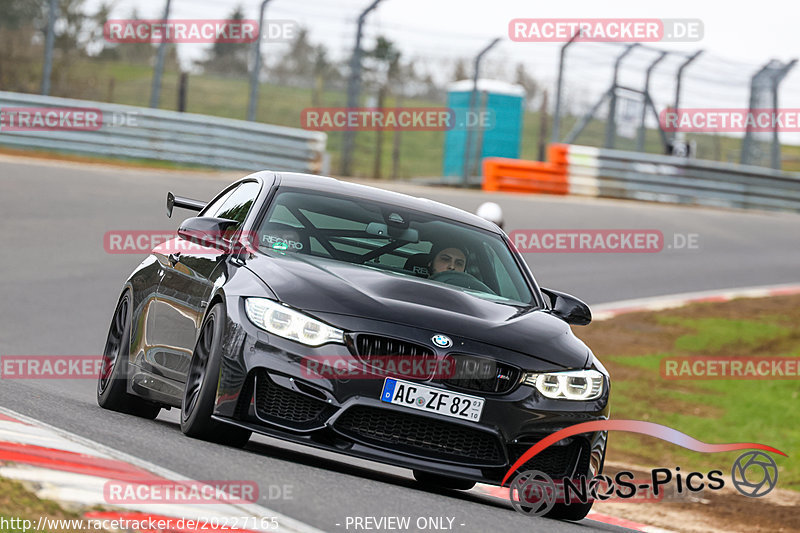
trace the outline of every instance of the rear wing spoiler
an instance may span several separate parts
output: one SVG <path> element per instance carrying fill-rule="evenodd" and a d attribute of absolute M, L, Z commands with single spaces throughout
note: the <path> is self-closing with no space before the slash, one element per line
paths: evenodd
<path fill-rule="evenodd" d="M 206 206 L 206 202 L 178 196 L 175 196 L 172 192 L 168 192 L 166 205 L 168 218 L 171 218 L 172 212 L 174 207 L 182 208 L 199 212 Z"/>

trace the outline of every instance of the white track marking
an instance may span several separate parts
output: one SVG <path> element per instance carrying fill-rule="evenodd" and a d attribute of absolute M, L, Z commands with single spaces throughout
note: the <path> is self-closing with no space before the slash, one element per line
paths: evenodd
<path fill-rule="evenodd" d="M 15 437 L 14 442 L 22 442 L 82 453 L 98 457 L 113 459 L 136 466 L 171 481 L 191 481 L 191 479 L 175 472 L 72 433 L 0 406 L 0 412 L 31 426 L 18 425 L 20 430 L 8 433 Z M 231 516 L 276 517 L 281 531 L 296 533 L 323 533 L 322 531 L 300 521 L 260 505 L 249 504 L 204 504 L 202 508 L 190 506 L 161 505 L 158 511 L 153 511 L 153 507 L 148 508 L 149 512 L 158 512 L 165 515 L 164 509 L 169 509 L 170 515 L 174 510 L 199 516 L 208 516 L 210 507 L 220 517 Z M 46 470 L 50 475 L 49 481 L 55 480 L 63 482 L 63 489 L 48 487 L 48 493 L 55 499 L 66 498 L 84 502 L 90 497 L 85 485 L 81 485 L 86 475 L 60 472 L 56 475 L 52 470 Z M 41 480 L 41 469 L 21 465 L 14 474 L 7 471 L 1 472 L 4 477 L 13 477 L 22 480 L 26 473 L 30 481 Z M 107 505 L 100 489 L 99 496 L 101 500 L 94 503 Z M 31 437 L 30 441 L 22 441 L 19 434 L 27 434 Z M 145 505 L 137 505 L 136 510 L 142 511 Z M 4 420 L 3 424 L 14 424 Z M 74 494 L 69 490 L 72 486 Z"/>

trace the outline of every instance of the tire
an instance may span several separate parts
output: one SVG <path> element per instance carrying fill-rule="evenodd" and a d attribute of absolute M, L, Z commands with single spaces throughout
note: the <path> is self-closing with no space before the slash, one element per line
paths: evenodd
<path fill-rule="evenodd" d="M 543 515 L 545 518 L 573 521 L 579 521 L 586 517 L 595 502 L 591 501 L 586 503 L 575 502 L 568 505 L 564 503 L 555 503 L 552 509 Z M 603 471 L 605 456 L 605 450 L 604 448 L 598 473 Z M 586 473 L 587 479 L 591 478 L 593 474 L 591 471 Z"/>
<path fill-rule="evenodd" d="M 128 360 L 130 348 L 130 337 L 132 314 L 132 300 L 130 291 L 126 291 L 119 300 L 113 316 L 104 350 L 102 363 L 97 383 L 96 396 L 98 405 L 106 409 L 133 415 L 148 419 L 155 419 L 161 410 L 161 406 L 127 392 L 128 368 Z"/>
<path fill-rule="evenodd" d="M 474 487 L 476 483 L 473 481 L 435 474 L 417 470 L 413 470 L 413 474 L 416 480 L 421 484 L 427 486 L 432 486 L 449 489 L 458 490 L 468 490 Z"/>
<path fill-rule="evenodd" d="M 181 429 L 184 434 L 190 437 L 236 447 L 244 447 L 252 434 L 251 431 L 216 421 L 211 418 L 213 411 L 220 371 L 221 349 L 226 313 L 223 303 L 217 303 L 211 308 L 203 322 L 196 346 L 191 359 L 181 406 Z"/>
<path fill-rule="evenodd" d="M 593 502 L 581 503 L 576 502 L 569 505 L 562 503 L 555 503 L 552 509 L 543 515 L 544 517 L 552 519 L 575 521 L 579 521 L 586 517 L 592 507 Z"/>

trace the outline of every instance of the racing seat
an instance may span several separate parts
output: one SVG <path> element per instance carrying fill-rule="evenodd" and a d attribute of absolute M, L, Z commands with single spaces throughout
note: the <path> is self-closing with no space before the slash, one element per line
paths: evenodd
<path fill-rule="evenodd" d="M 261 246 L 271 248 L 282 243 L 287 247 L 280 251 L 305 253 L 309 253 L 310 247 L 310 240 L 304 228 L 297 227 L 282 223 L 276 222 L 270 222 L 262 226 L 259 237 Z M 279 250 L 281 248 L 274 248 Z"/>
<path fill-rule="evenodd" d="M 429 276 L 428 265 L 430 258 L 430 254 L 426 253 L 418 253 L 411 256 L 407 259 L 403 268 L 406 270 L 411 272 L 419 277 L 427 278 Z"/>
<path fill-rule="evenodd" d="M 476 263 L 478 261 L 471 261 L 468 259 L 467 265 L 466 272 L 470 274 L 474 277 L 478 279 L 482 279 L 480 267 Z"/>

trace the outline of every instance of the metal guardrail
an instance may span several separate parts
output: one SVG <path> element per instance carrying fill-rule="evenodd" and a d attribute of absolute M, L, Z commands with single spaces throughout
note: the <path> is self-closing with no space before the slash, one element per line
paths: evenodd
<path fill-rule="evenodd" d="M 537 163 L 517 160 L 488 158 L 484 160 L 484 189 L 540 192 L 553 181 L 553 173 L 558 171 L 566 186 L 565 194 L 605 197 L 659 202 L 753 209 L 800 211 L 800 173 L 791 173 L 760 167 L 623 151 L 571 145 L 553 145 L 553 147 L 566 147 L 566 164 L 555 162 Z"/>
<path fill-rule="evenodd" d="M 97 102 L 0 91 L 0 118 L 5 108 L 75 108 L 99 110 L 102 116 L 102 126 L 95 130 L 70 131 L 65 129 L 49 128 L 44 130 L 9 131 L 7 125 L 0 124 L 0 145 L 26 149 L 41 149 L 102 157 L 159 160 L 217 168 L 241 170 L 280 170 L 311 173 L 327 173 L 327 159 L 325 151 L 327 139 L 326 133 L 211 116 Z"/>
<path fill-rule="evenodd" d="M 705 205 L 726 207 L 800 211 L 800 174 L 782 172 L 768 168 L 623 151 L 571 146 L 568 157 L 571 192 L 580 194 L 580 190 L 588 185 L 593 190 L 596 186 L 598 196 L 673 203 Z"/>

